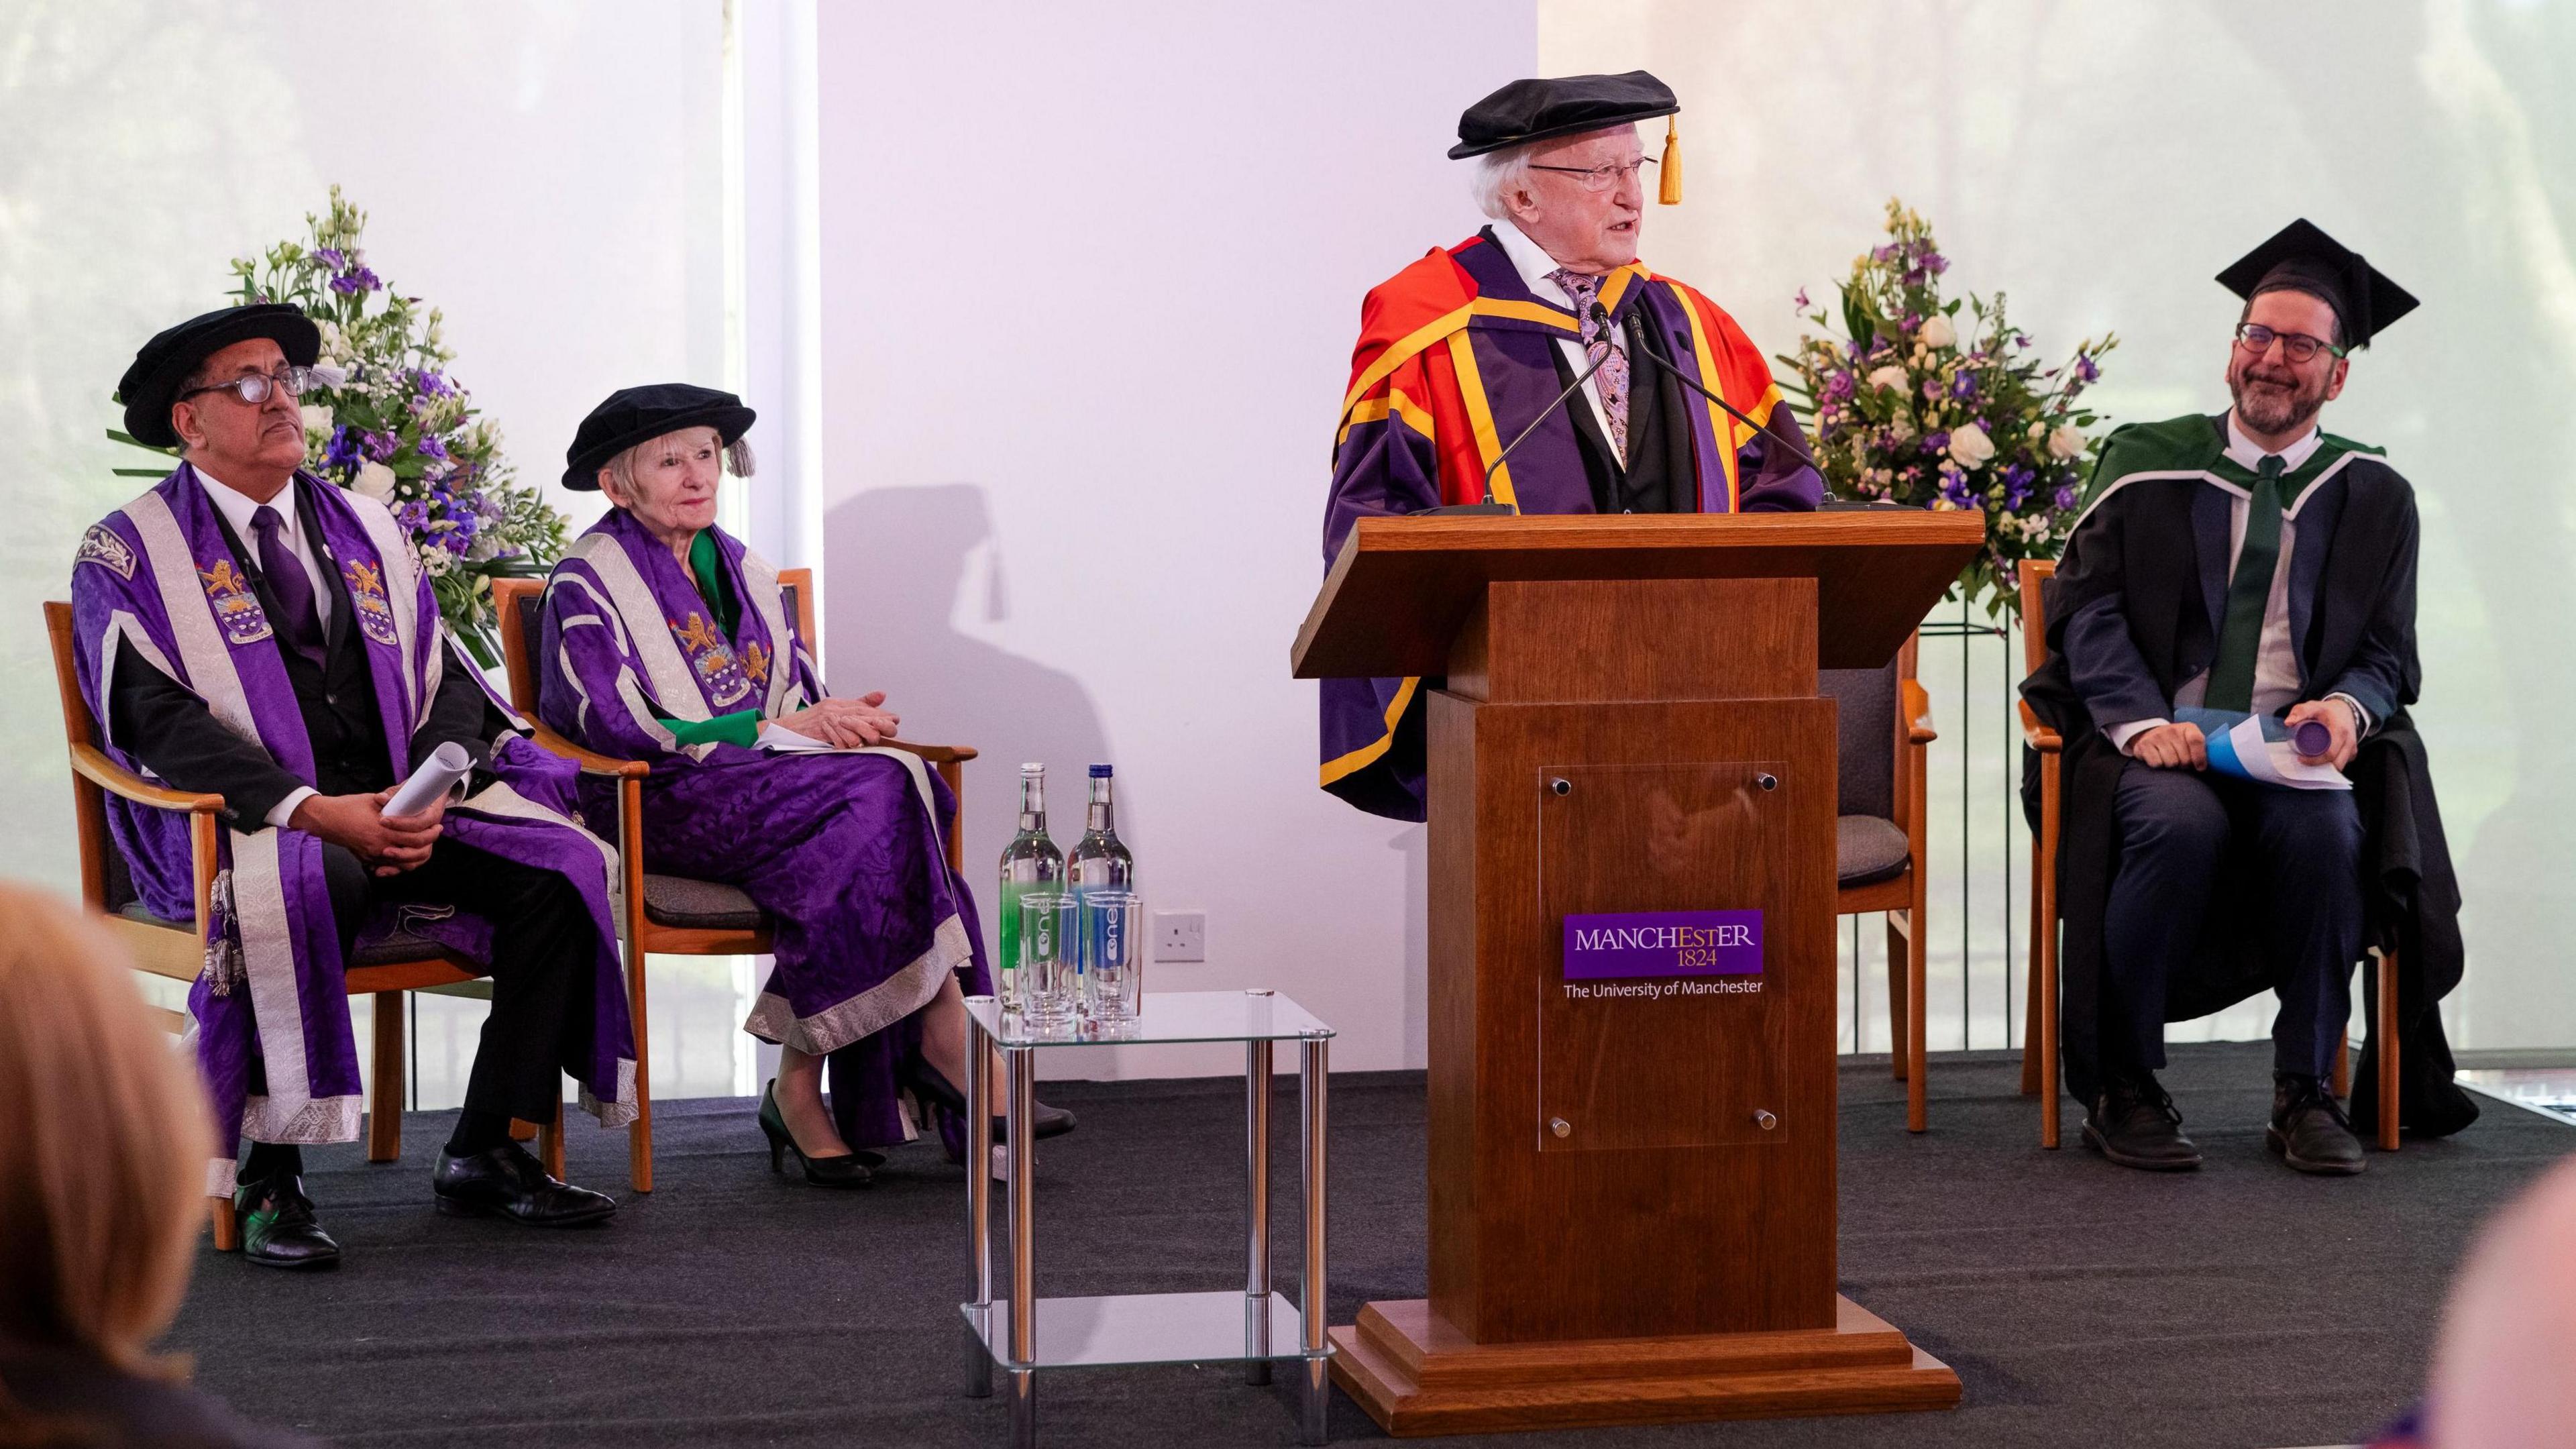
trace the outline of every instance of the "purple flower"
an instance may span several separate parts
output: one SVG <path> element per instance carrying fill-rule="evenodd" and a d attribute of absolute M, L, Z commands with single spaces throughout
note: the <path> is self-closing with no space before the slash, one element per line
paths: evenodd
<path fill-rule="evenodd" d="M 1976 379 L 1972 372 L 1961 371 L 1954 379 L 1951 389 L 1951 395 L 1955 398 L 1968 398 L 1976 393 Z"/>
<path fill-rule="evenodd" d="M 2081 380 L 2088 384 L 2098 380 L 2099 370 L 2093 359 L 2088 355 L 2079 354 L 2075 362 L 2076 371 Z"/>
<path fill-rule="evenodd" d="M 1898 253 L 1898 249 L 1893 243 L 1873 248 L 1871 255 L 1874 261 L 1883 262 L 1893 260 Z"/>
<path fill-rule="evenodd" d="M 2017 348 L 2026 349 L 2033 345 L 2032 340 L 2026 333 L 2015 332 L 2014 337 L 2014 344 Z"/>
<path fill-rule="evenodd" d="M 365 452 L 370 459 L 381 462 L 391 459 L 400 447 L 400 439 L 394 433 L 369 430 L 362 433 Z"/>
<path fill-rule="evenodd" d="M 412 377 L 417 391 L 422 397 L 453 396 L 457 389 L 438 372 L 423 369 L 412 371 Z"/>
<path fill-rule="evenodd" d="M 343 252 L 335 248 L 320 248 L 313 253 L 314 258 L 336 273 L 342 270 L 346 265 L 346 259 Z"/>
<path fill-rule="evenodd" d="M 2008 510 L 2018 512 L 2029 499 L 2036 475 L 2033 469 L 2016 462 L 2005 469 L 2002 480 L 2005 491 L 2005 504 Z"/>
<path fill-rule="evenodd" d="M 416 533 L 426 528 L 431 520 L 431 512 L 425 501 L 415 499 L 403 505 L 396 513 L 396 518 L 406 529 Z"/>
<path fill-rule="evenodd" d="M 334 428 L 325 456 L 325 466 L 334 469 L 353 471 L 362 460 L 360 450 L 350 427 L 341 425 Z"/>
<path fill-rule="evenodd" d="M 433 434 L 423 434 L 415 444 L 415 451 L 424 458 L 444 460 L 449 456 L 448 451 L 442 441 Z"/>
<path fill-rule="evenodd" d="M 1793 306 L 1802 312 L 1811 305 L 1808 294 L 1802 286 L 1796 293 L 1793 299 Z"/>
<path fill-rule="evenodd" d="M 334 277 L 330 283 L 331 289 L 345 295 L 373 291 L 381 286 L 380 278 L 370 269 L 363 265 Z"/>
<path fill-rule="evenodd" d="M 2054 496 L 2055 507 L 2063 513 L 2074 510 L 2078 502 L 2077 490 L 2071 485 L 2059 487 Z"/>
<path fill-rule="evenodd" d="M 1927 251 L 1920 260 L 1920 265 L 1927 269 L 1934 275 L 1945 273 L 1949 264 L 1945 258 L 1935 251 Z"/>
<path fill-rule="evenodd" d="M 1928 454 L 1939 454 L 1946 451 L 1950 440 L 1950 434 L 1945 430 L 1924 435 L 1921 441 L 1921 450 Z"/>
<path fill-rule="evenodd" d="M 1941 497 L 1959 508 L 1968 508 L 1976 505 L 1975 495 L 1969 487 L 1964 472 L 1955 465 L 1945 464 L 1940 470 L 1939 492 Z"/>

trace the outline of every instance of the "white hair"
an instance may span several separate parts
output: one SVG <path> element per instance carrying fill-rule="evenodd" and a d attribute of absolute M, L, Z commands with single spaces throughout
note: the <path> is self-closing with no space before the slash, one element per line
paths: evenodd
<path fill-rule="evenodd" d="M 754 475 L 756 461 L 747 436 L 739 438 L 722 448 L 721 465 L 723 470 L 738 478 L 748 478 Z M 643 449 L 661 440 L 657 437 L 627 448 L 615 455 L 604 465 L 623 490 L 632 494 L 635 488 L 633 472 L 638 456 Z"/>
<path fill-rule="evenodd" d="M 1471 194 L 1482 213 L 1494 221 L 1511 220 L 1510 197 L 1514 192 L 1529 187 L 1529 164 L 1537 143 L 1527 143 L 1482 154 L 1475 158 L 1470 184 Z"/>

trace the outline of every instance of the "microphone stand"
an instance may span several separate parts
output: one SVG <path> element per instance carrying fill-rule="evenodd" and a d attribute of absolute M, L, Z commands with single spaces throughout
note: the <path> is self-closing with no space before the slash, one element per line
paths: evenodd
<path fill-rule="evenodd" d="M 1685 374 L 1659 348 L 1653 336 L 1651 318 L 1639 317 L 1640 324 L 1631 334 L 1638 342 L 1642 352 L 1669 376 L 1763 436 L 1766 440 L 1783 445 L 1822 477 L 1825 471 L 1805 447 L 1746 415 L 1716 393 Z"/>
<path fill-rule="evenodd" d="M 1489 495 L 1491 479 L 1514 450 L 1603 367 L 1617 348 L 1608 340 L 1611 329 L 1606 309 L 1596 300 L 1592 305 L 1592 317 L 1601 329 L 1605 345 L 1603 354 L 1580 373 L 1500 451 L 1484 475 L 1483 485 Z"/>

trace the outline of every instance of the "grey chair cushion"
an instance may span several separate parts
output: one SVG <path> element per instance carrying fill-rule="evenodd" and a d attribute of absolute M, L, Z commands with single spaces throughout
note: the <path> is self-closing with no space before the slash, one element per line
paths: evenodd
<path fill-rule="evenodd" d="M 648 873 L 643 877 L 646 917 L 655 924 L 680 928 L 734 930 L 767 929 L 770 919 L 739 889 L 714 882 Z"/>
<path fill-rule="evenodd" d="M 1836 860 L 1838 885 L 1847 887 L 1874 883 L 1894 877 L 1905 869 L 1910 855 L 1907 835 L 1888 820 L 1864 815 L 1842 815 L 1836 821 Z"/>
<path fill-rule="evenodd" d="M 444 958 L 447 949 L 437 941 L 398 928 L 386 937 L 357 949 L 349 965 L 359 967 L 408 964 Z M 152 914 L 138 901 L 128 903 L 117 912 L 120 917 L 140 923 L 180 931 L 194 932 L 191 921 L 162 918 Z"/>
<path fill-rule="evenodd" d="M 1892 819 L 1894 806 L 1895 726 L 1898 697 L 1897 663 L 1893 660 L 1878 670 L 1819 671 L 1819 693 L 1838 700 L 1838 813 L 1842 815 Z"/>

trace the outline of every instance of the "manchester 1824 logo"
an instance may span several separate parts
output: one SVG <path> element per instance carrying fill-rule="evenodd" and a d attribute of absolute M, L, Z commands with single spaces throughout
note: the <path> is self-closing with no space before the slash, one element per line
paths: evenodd
<path fill-rule="evenodd" d="M 1762 911 L 1751 909 L 1569 915 L 1564 918 L 1563 975 L 1569 981 L 1646 977 L 1760 975 L 1762 971 Z"/>

